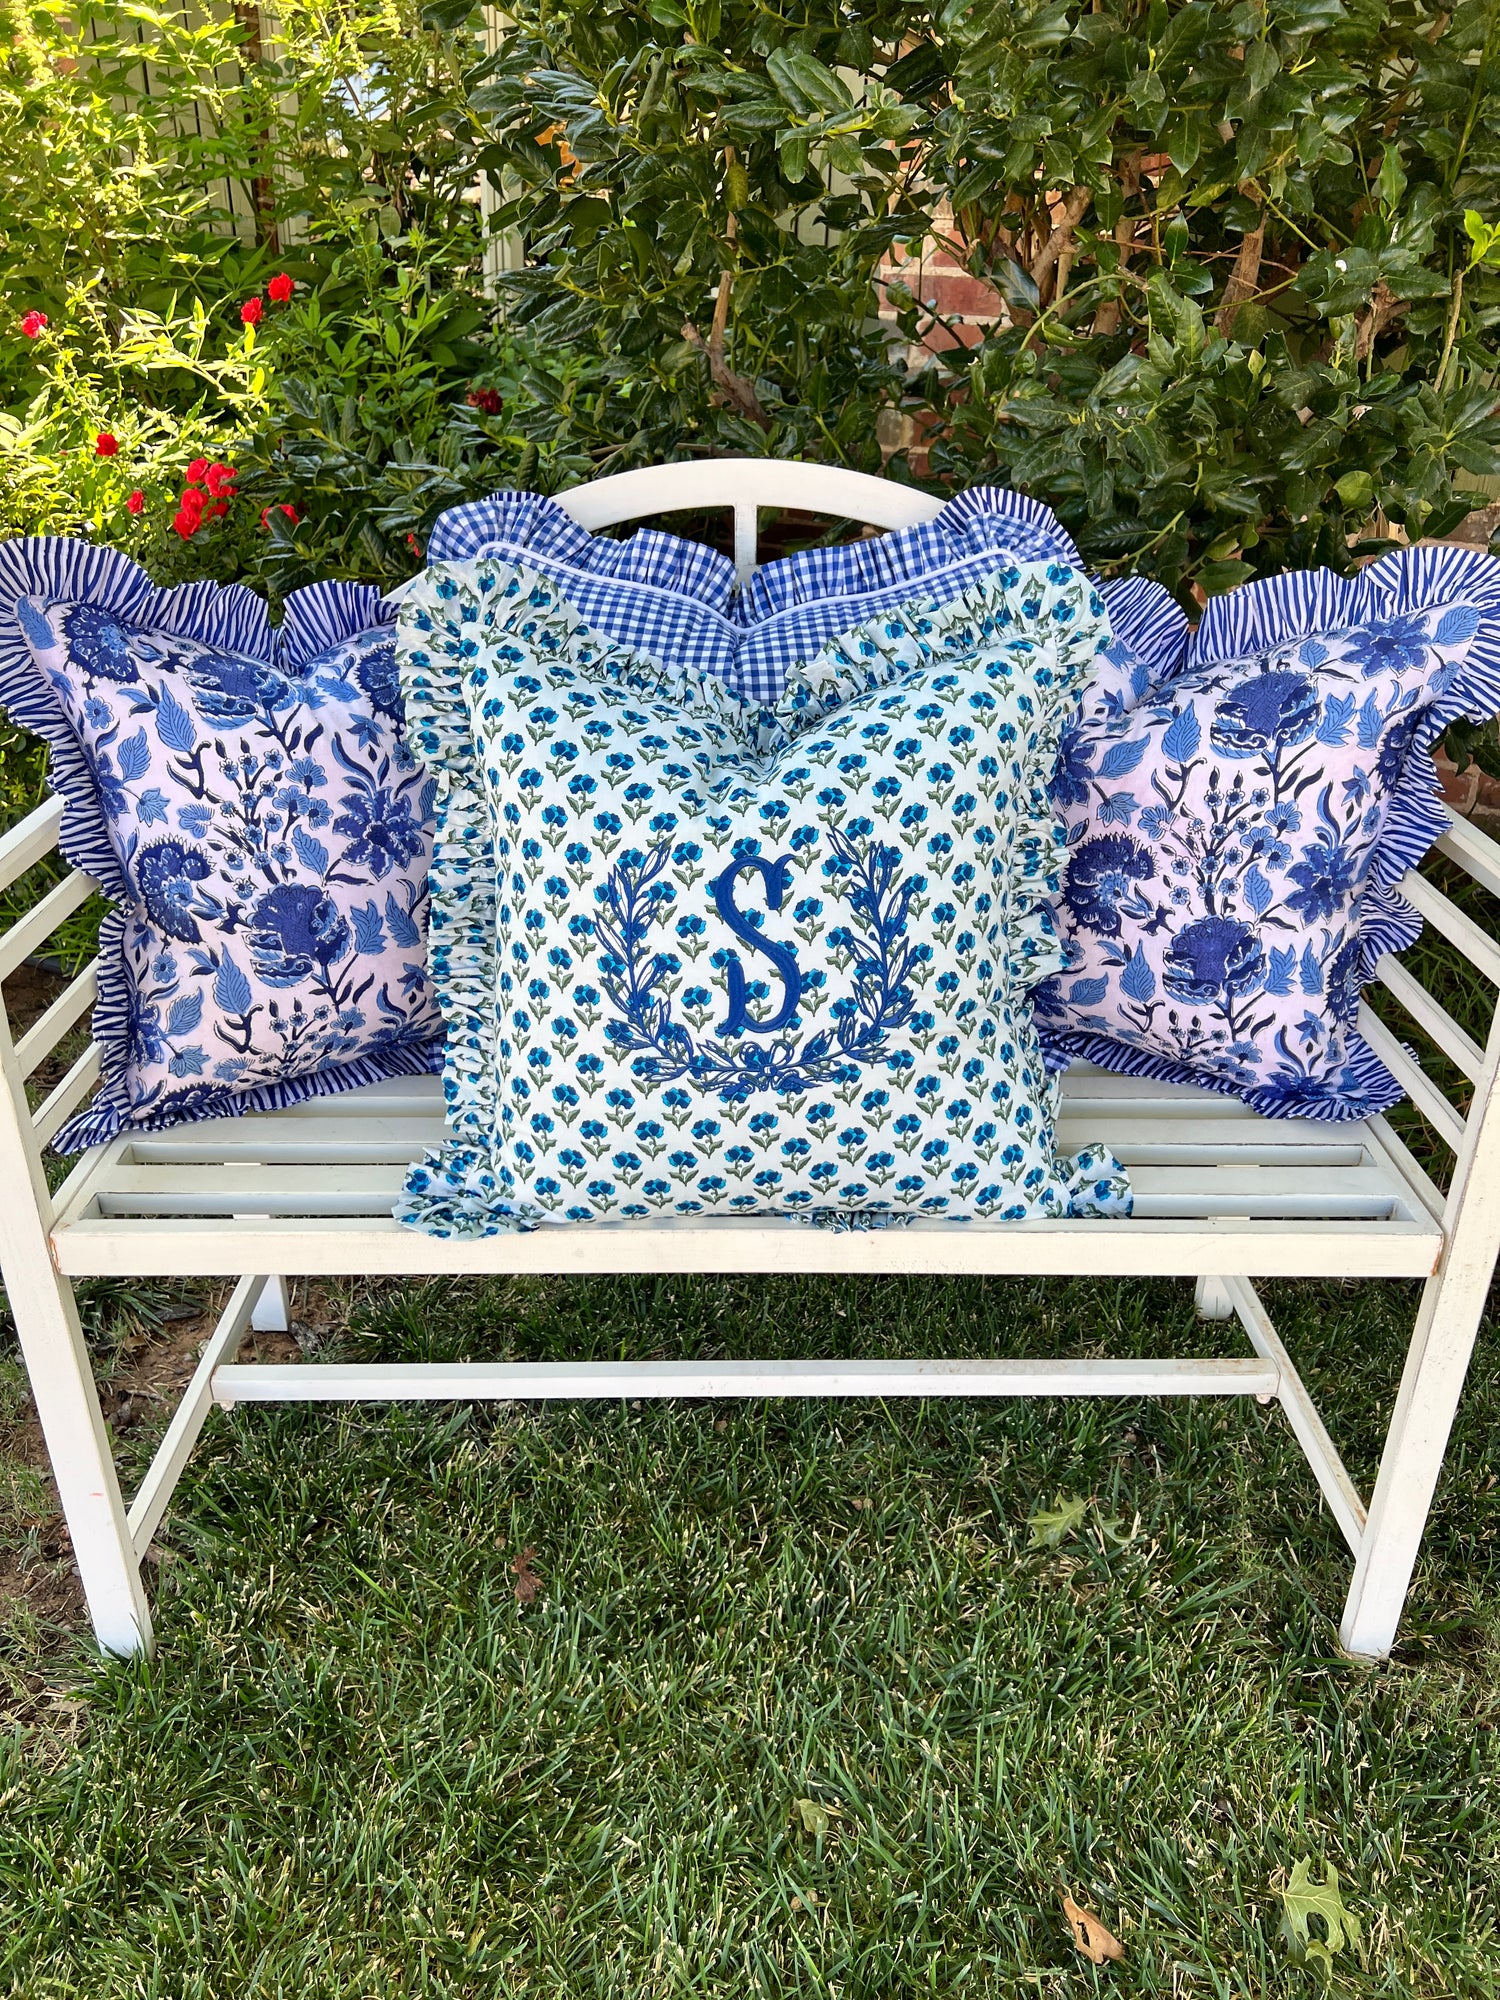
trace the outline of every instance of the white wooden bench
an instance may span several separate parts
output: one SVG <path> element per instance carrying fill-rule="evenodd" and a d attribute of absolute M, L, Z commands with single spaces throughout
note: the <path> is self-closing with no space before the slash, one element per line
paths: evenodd
<path fill-rule="evenodd" d="M 1385 961 L 1387 988 L 1474 1086 L 1464 1118 L 1366 1008 L 1363 1028 L 1456 1160 L 1445 1197 L 1382 1117 L 1347 1126 L 1265 1120 L 1229 1099 L 1075 1067 L 1065 1076 L 1061 1144 L 1104 1140 L 1132 1170 L 1137 1212 L 1128 1220 L 1041 1221 L 989 1229 L 932 1223 L 875 1234 L 823 1232 L 757 1219 L 657 1221 L 442 1243 L 398 1226 L 389 1212 L 407 1163 L 442 1136 L 438 1079 L 392 1081 L 273 1114 L 203 1122 L 94 1149 L 50 1195 L 41 1150 L 98 1079 L 98 1048 L 89 1049 L 34 1113 L 24 1081 L 92 1006 L 95 972 L 87 968 L 17 1041 L 0 1006 L 0 1260 L 98 1641 L 126 1655 L 151 1646 L 151 1621 L 139 1567 L 202 1425 L 214 1404 L 341 1400 L 812 1395 L 1247 1395 L 1280 1403 L 1356 1561 L 1340 1636 L 1350 1654 L 1379 1658 L 1393 1642 L 1500 1242 L 1499 1029 L 1481 1049 L 1399 962 Z M 246 1366 L 235 1359 L 248 1328 L 286 1326 L 288 1276 L 522 1273 L 765 1273 L 1078 1274 L 1192 1277 L 1201 1315 L 1239 1319 L 1251 1352 L 1243 1359 L 707 1362 Z M 1427 1280 L 1372 1500 L 1364 1506 L 1254 1288 L 1254 1278 L 1421 1278 Z M 90 1275 L 240 1278 L 133 1504 L 124 1505 L 73 1296 L 73 1280 Z M 930 517 L 937 503 L 899 486 L 847 472 L 762 461 L 717 461 L 628 473 L 563 495 L 568 512 L 589 529 L 679 508 L 733 507 L 738 570 L 754 565 L 757 506 L 790 506 L 892 528 Z M 94 885 L 72 874 L 0 938 L 0 980 L 12 974 L 86 898 Z M 1427 919 L 1498 988 L 1500 947 L 1423 876 L 1405 885 Z M 62 806 L 50 801 L 0 840 L 0 887 L 11 884 L 55 848 Z M 1457 821 L 1439 847 L 1488 889 L 1500 895 L 1500 846 Z"/>

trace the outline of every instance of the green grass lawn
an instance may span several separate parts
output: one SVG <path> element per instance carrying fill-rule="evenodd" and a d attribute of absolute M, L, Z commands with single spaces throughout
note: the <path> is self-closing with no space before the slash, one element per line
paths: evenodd
<path fill-rule="evenodd" d="M 0 1832 L 0 1988 L 31 1999 L 254 2000 L 390 1996 L 1255 1995 L 1325 1991 L 1320 1972 L 1293 1963 L 1275 1890 L 1299 1859 L 1335 1865 L 1362 1942 L 1335 1955 L 1332 1992 L 1432 1996 L 1500 1993 L 1499 1372 L 1493 1338 L 1479 1350 L 1396 1660 L 1373 1671 L 1340 1658 L 1335 1634 L 1350 1562 L 1280 1414 L 1250 1402 L 719 1404 L 248 1411 L 213 1417 L 164 1530 L 155 1661 L 100 1670 L 22 1605 L 4 1635 L 18 1720 L 6 1745 Z M 346 1358 L 575 1358 L 676 1353 L 1241 1352 L 1233 1330 L 1197 1324 L 1184 1283 L 680 1281 L 388 1286 L 345 1296 Z M 1269 1285 L 1266 1297 L 1366 1487 L 1417 1297 L 1412 1285 Z M 1096 1972 L 1072 1947 L 1059 1908 L 1066 1887 L 1122 1940 L 1124 1961 Z M 1035 1547 L 1026 1518 L 1060 1494 L 1093 1499 L 1081 1532 Z M 514 1562 L 528 1548 L 542 1589 L 519 1605 Z M 132 1428 L 121 1450 L 138 1472 L 152 1439 Z"/>

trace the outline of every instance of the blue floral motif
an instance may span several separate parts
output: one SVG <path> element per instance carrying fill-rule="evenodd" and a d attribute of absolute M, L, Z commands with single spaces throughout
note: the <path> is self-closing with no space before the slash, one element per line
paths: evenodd
<path fill-rule="evenodd" d="M 269 986 L 280 988 L 299 985 L 318 972 L 326 982 L 330 968 L 350 951 L 350 928 L 331 898 L 318 887 L 288 882 L 270 890 L 255 902 L 246 927 L 246 937 L 256 973 Z"/>
<path fill-rule="evenodd" d="M 1228 917 L 1210 915 L 1191 923 L 1173 937 L 1165 957 L 1164 987 L 1173 998 L 1205 1005 L 1250 993 L 1262 983 L 1266 959 L 1252 926 Z"/>
<path fill-rule="evenodd" d="M 1402 676 L 1420 669 L 1428 662 L 1433 636 L 1430 620 L 1420 615 L 1397 618 L 1358 628 L 1352 636 L 1360 656 L 1364 678 L 1371 679 L 1386 676 Z"/>
<path fill-rule="evenodd" d="M 262 714 L 271 714 L 292 707 L 299 698 L 295 685 L 268 663 L 215 652 L 205 648 L 183 649 L 182 670 L 194 694 L 198 711 L 212 723 L 243 722 Z"/>
<path fill-rule="evenodd" d="M 1108 1156 L 1059 1162 L 1051 1144 L 1056 1100 L 1022 997 L 1060 958 L 1044 902 L 1062 858 L 1045 791 L 1059 736 L 1104 625 L 1100 599 L 1071 565 L 1009 565 L 946 603 L 919 597 L 836 636 L 794 672 L 774 709 L 745 705 L 708 673 L 661 663 L 595 633 L 558 585 L 514 562 L 483 558 L 434 568 L 402 597 L 397 650 L 419 754 L 446 775 L 433 872 L 432 955 L 449 1026 L 445 1078 L 450 1143 L 410 1173 L 396 1214 L 430 1233 L 476 1235 L 551 1222 L 768 1212 L 840 1227 L 928 1217 L 997 1222 L 1042 1215 L 1128 1212 L 1128 1184 Z"/>
<path fill-rule="evenodd" d="M 138 681 L 139 674 L 125 627 L 113 616 L 88 604 L 67 606 L 61 621 L 70 651 L 87 683 L 100 680 L 124 684 Z M 50 633 L 44 618 L 33 609 L 32 620 L 26 628 L 28 640 L 34 644 L 38 630 Z"/>
<path fill-rule="evenodd" d="M 1139 885 L 1155 878 L 1157 862 L 1149 845 L 1125 835 L 1102 835 L 1081 843 L 1071 854 L 1062 895 L 1075 921 L 1099 935 L 1119 936 L 1123 912 L 1149 914 L 1149 908 L 1141 903 Z"/>
<path fill-rule="evenodd" d="M 1214 747 L 1227 756 L 1243 759 L 1301 743 L 1312 735 L 1321 709 L 1315 684 L 1307 676 L 1284 671 L 1267 671 L 1249 677 L 1221 696 L 1214 706 L 1210 735 Z"/>
<path fill-rule="evenodd" d="M 379 643 L 358 649 L 353 666 L 353 678 L 379 713 L 394 721 L 400 721 L 404 714 L 393 640 L 383 640 Z"/>
<path fill-rule="evenodd" d="M 371 790 L 345 795 L 340 802 L 342 810 L 332 823 L 332 831 L 350 841 L 342 856 L 342 865 L 367 872 L 381 880 L 393 870 L 406 867 L 423 851 L 428 837 L 425 825 L 414 818 L 411 798 L 379 786 Z"/>
<path fill-rule="evenodd" d="M 1453 713 L 1491 713 L 1499 696 L 1492 665 L 1463 680 L 1477 644 L 1500 663 L 1500 567 L 1463 556 L 1478 602 L 1449 594 L 1412 609 L 1406 576 L 1428 556 L 1390 558 L 1345 588 L 1365 603 L 1407 596 L 1386 612 L 1325 625 L 1313 619 L 1317 586 L 1290 577 L 1215 601 L 1187 663 L 1146 672 L 1129 694 L 1087 704 L 1055 794 L 1068 820 L 1069 867 L 1056 911 L 1067 967 L 1037 990 L 1035 1002 L 1051 1062 L 1079 1055 L 1109 1066 L 1240 1094 L 1265 1115 L 1357 1119 L 1398 1100 L 1400 1089 L 1356 1030 L 1360 992 L 1381 954 L 1408 944 L 1419 926 L 1395 885 L 1441 828 L 1426 751 Z M 1238 626 L 1264 634 L 1258 649 L 1215 651 L 1209 634 Z M 1279 631 L 1270 607 L 1281 592 L 1305 607 Z"/>
<path fill-rule="evenodd" d="M 136 882 L 148 915 L 165 936 L 196 944 L 202 934 L 191 912 L 195 885 L 207 879 L 211 872 L 210 859 L 199 850 L 171 840 L 154 843 L 139 850 L 135 864 Z"/>
<path fill-rule="evenodd" d="M 98 821 L 85 862 L 117 904 L 101 932 L 100 995 L 94 1030 L 104 1052 L 99 1097 L 56 1136 L 60 1151 L 97 1143 L 128 1127 L 155 1128 L 439 1066 L 441 1026 L 426 967 L 425 936 L 433 786 L 405 744 L 389 629 L 349 630 L 349 613 L 371 610 L 372 596 L 343 586 L 336 614 L 311 591 L 310 627 L 323 623 L 330 650 L 292 661 L 268 633 L 261 652 L 237 643 L 252 620 L 228 593 L 193 605 L 203 636 L 185 633 L 176 614 L 158 626 L 116 608 L 123 559 L 108 556 L 100 599 L 19 598 L 15 615 L 26 666 L 11 660 L 8 698 L 44 731 L 71 778 L 70 805 Z M 142 602 L 142 583 L 125 578 L 130 604 Z M 80 565 L 94 574 L 97 552 L 87 551 Z"/>

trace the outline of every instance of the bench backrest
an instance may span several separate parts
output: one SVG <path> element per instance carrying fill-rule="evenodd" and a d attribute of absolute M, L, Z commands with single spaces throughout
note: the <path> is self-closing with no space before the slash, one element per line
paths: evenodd
<path fill-rule="evenodd" d="M 673 511 L 733 511 L 737 569 L 745 577 L 755 565 L 759 508 L 787 508 L 888 529 L 933 518 L 941 502 L 889 480 L 835 468 L 763 459 L 718 459 L 644 468 L 577 487 L 557 497 L 575 522 L 590 530 Z M 1413 1188 L 1435 1213 L 1451 1216 L 1462 1195 L 1500 1064 L 1500 1017 L 1491 1009 L 1487 1046 L 1482 1048 L 1403 962 L 1386 957 L 1379 967 L 1380 980 L 1426 1037 L 1473 1088 L 1461 1110 L 1365 1003 L 1360 1004 L 1360 1030 L 1404 1086 L 1429 1127 L 1456 1158 L 1446 1195 L 1382 1120 L 1382 1136 L 1411 1176 Z M 14 1200 L 28 1188 L 45 1225 L 55 1212 L 42 1156 L 47 1142 L 96 1087 L 100 1071 L 100 1046 L 91 1042 L 37 1107 L 30 1103 L 26 1081 L 93 1005 L 97 992 L 96 960 L 85 967 L 19 1040 L 14 1040 L 0 992 L 0 1200 Z M 1500 944 L 1425 876 L 1410 872 L 1401 887 L 1429 923 L 1500 992 Z M 0 936 L 0 982 L 15 972 L 97 888 L 93 880 L 73 870 Z M 64 807 L 52 798 L 0 838 L 0 891 L 8 888 L 55 850 Z M 1457 818 L 1437 849 L 1485 889 L 1500 897 L 1500 845 Z"/>

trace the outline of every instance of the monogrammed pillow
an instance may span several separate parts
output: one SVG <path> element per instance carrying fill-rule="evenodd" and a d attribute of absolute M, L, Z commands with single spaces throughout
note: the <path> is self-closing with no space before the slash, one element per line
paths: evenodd
<path fill-rule="evenodd" d="M 1056 884 L 1057 824 L 1047 793 L 1059 735 L 1106 627 L 1101 599 L 1071 564 L 994 565 L 988 577 L 945 601 L 918 594 L 823 645 L 771 710 L 744 705 L 717 676 L 603 637 L 554 580 L 514 560 L 440 564 L 402 594 L 398 650 L 416 747 L 439 780 L 431 962 L 447 1022 L 448 1145 L 411 1173 L 397 1215 L 437 1235 L 659 1214 L 798 1214 L 833 1222 L 935 1217 L 996 1221 L 1128 1210 L 1128 1188 L 1106 1154 L 1059 1161 L 1053 1150 L 1054 1101 L 1024 996 L 1059 960 L 1045 901 Z"/>

